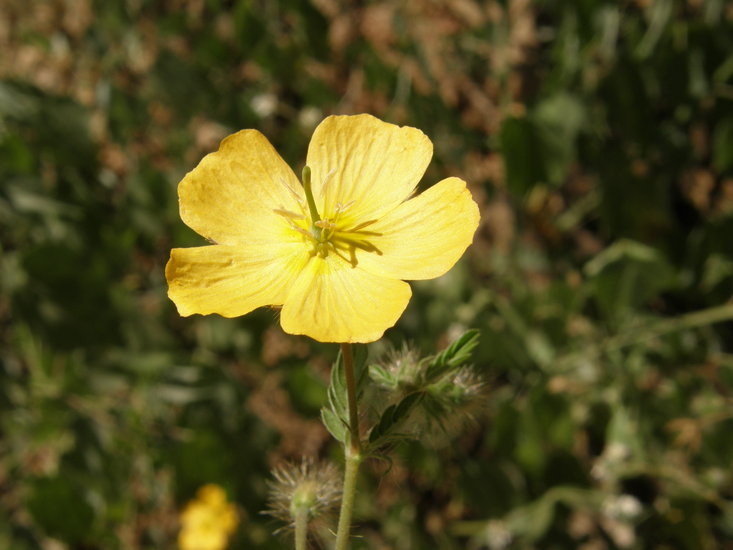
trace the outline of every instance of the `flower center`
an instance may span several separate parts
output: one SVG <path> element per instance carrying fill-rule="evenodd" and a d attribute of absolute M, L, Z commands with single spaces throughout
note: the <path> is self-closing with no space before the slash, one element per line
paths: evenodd
<path fill-rule="evenodd" d="M 369 240 L 382 234 L 366 229 L 377 221 L 369 220 L 362 222 L 355 222 L 343 219 L 343 215 L 355 202 L 351 201 L 345 204 L 337 203 L 334 212 L 328 216 L 321 217 L 316 206 L 312 191 L 310 167 L 305 166 L 303 170 L 303 186 L 306 197 L 307 209 L 301 197 L 289 186 L 287 187 L 295 197 L 301 209 L 301 214 L 294 213 L 283 209 L 276 209 L 275 212 L 285 218 L 293 229 L 299 232 L 312 247 L 311 255 L 326 258 L 329 253 L 334 253 L 355 267 L 359 264 L 356 255 L 357 249 L 382 255 L 381 251 Z"/>

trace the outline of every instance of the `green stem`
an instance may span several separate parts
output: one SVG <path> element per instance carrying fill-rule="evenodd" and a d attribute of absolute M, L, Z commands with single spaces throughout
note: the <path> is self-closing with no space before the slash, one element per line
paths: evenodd
<path fill-rule="evenodd" d="M 341 344 L 341 350 L 343 359 L 349 412 L 349 422 L 350 438 L 349 443 L 354 454 L 360 454 L 361 449 L 360 444 L 357 403 L 355 375 L 353 365 L 353 358 L 351 344 Z"/>
<path fill-rule="evenodd" d="M 335 550 L 347 550 L 349 546 L 349 535 L 354 502 L 356 491 L 356 484 L 359 466 L 362 459 L 361 454 L 353 454 L 352 446 L 347 446 L 345 452 L 346 457 L 343 489 L 341 506 L 336 541 Z"/>
<path fill-rule="evenodd" d="M 343 359 L 349 411 L 350 431 L 349 440 L 345 448 L 345 468 L 340 515 L 338 525 L 335 550 L 348 550 L 349 536 L 354 501 L 356 492 L 356 484 L 359 466 L 362 460 L 358 418 L 356 391 L 356 384 L 353 365 L 353 358 L 350 344 L 341 344 L 341 350 Z"/>
<path fill-rule="evenodd" d="M 307 550 L 307 539 L 308 517 L 308 508 L 303 506 L 296 511 L 295 518 L 295 550 Z"/>

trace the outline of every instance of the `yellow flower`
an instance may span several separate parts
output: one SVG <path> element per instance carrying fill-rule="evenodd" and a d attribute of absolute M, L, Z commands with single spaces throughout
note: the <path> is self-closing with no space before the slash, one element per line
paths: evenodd
<path fill-rule="evenodd" d="M 442 275 L 452 267 L 470 244 L 479 221 L 478 208 L 462 180 L 448 177 L 421 194 L 411 198 L 432 156 L 432 143 L 420 130 L 385 123 L 369 115 L 327 117 L 316 129 L 309 146 L 303 185 L 262 134 L 255 130 L 243 130 L 223 140 L 218 151 L 207 156 L 178 185 L 182 221 L 215 244 L 196 248 L 173 249 L 166 270 L 169 292 L 181 315 L 216 313 L 226 317 L 240 316 L 262 306 L 282 306 L 280 322 L 286 333 L 306 335 L 323 342 L 369 342 L 377 340 L 401 316 L 412 294 L 407 280 L 429 279 Z"/>
<path fill-rule="evenodd" d="M 180 519 L 182 526 L 178 539 L 179 550 L 222 550 L 226 548 L 229 536 L 233 533 L 236 528 L 238 519 L 235 506 L 227 501 L 225 492 L 221 487 L 209 483 L 198 490 L 196 498 L 188 503 L 181 515 Z"/>

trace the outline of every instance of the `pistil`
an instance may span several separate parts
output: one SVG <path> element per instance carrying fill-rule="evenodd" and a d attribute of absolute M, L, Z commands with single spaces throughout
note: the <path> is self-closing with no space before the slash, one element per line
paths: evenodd
<path fill-rule="evenodd" d="M 302 175 L 303 185 L 313 225 L 321 219 L 317 210 L 312 192 L 311 175 L 311 170 L 307 165 L 303 167 Z"/>

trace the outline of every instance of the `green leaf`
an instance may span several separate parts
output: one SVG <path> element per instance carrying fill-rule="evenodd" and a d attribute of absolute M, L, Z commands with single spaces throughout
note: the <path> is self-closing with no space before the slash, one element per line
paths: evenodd
<path fill-rule="evenodd" d="M 339 441 L 345 442 L 349 430 L 348 425 L 349 412 L 348 405 L 348 392 L 345 374 L 345 367 L 342 354 L 340 351 L 331 371 L 330 382 L 327 393 L 329 407 L 321 410 L 322 421 L 330 433 Z M 355 378 L 357 399 L 363 392 L 367 377 L 366 363 L 367 359 L 367 351 L 366 346 L 353 346 L 352 351 L 352 356 Z"/>
<path fill-rule="evenodd" d="M 346 386 L 343 361 L 340 352 L 331 370 L 330 384 L 328 390 L 328 400 L 331 408 L 340 418 L 346 418 L 348 414 L 348 396 Z"/>
<path fill-rule="evenodd" d="M 369 366 L 368 370 L 370 378 L 375 382 L 386 387 L 393 388 L 397 385 L 397 381 L 390 371 L 384 367 L 375 364 Z"/>
<path fill-rule="evenodd" d="M 470 329 L 451 343 L 446 349 L 437 355 L 428 359 L 429 363 L 426 370 L 428 381 L 432 382 L 449 371 L 462 365 L 469 360 L 472 351 L 478 344 L 480 332 L 476 329 Z"/>
<path fill-rule="evenodd" d="M 424 396 L 423 392 L 416 392 L 406 396 L 397 404 L 393 404 L 389 406 L 383 411 L 379 421 L 371 431 L 369 437 L 369 442 L 375 449 L 385 443 L 385 438 L 398 436 L 401 440 L 409 436 L 402 434 L 394 434 L 395 431 L 409 415 L 414 407 Z"/>
<path fill-rule="evenodd" d="M 420 402 L 424 396 L 424 392 L 417 392 L 410 394 L 403 398 L 396 407 L 392 415 L 393 423 L 396 424 L 406 418 L 414 406 Z"/>
<path fill-rule="evenodd" d="M 585 265 L 584 271 L 588 277 L 595 298 L 602 309 L 612 319 L 641 307 L 644 303 L 660 293 L 672 287 L 675 283 L 673 268 L 659 250 L 638 242 L 626 239 L 622 239 L 603 250 Z"/>
<path fill-rule="evenodd" d="M 392 424 L 392 416 L 396 405 L 395 404 L 389 406 L 383 411 L 379 421 L 370 432 L 369 439 L 370 444 L 371 443 L 375 442 L 388 431 Z"/>
<path fill-rule="evenodd" d="M 561 92 L 548 97 L 538 104 L 532 115 L 537 129 L 538 138 L 542 146 L 542 151 L 548 182 L 556 186 L 563 184 L 577 155 L 577 141 L 586 116 L 581 102 L 571 94 Z"/>
<path fill-rule="evenodd" d="M 531 543 L 541 539 L 549 529 L 556 514 L 557 505 L 561 503 L 572 509 L 587 506 L 594 507 L 600 504 L 597 492 L 570 486 L 560 485 L 554 487 L 535 500 L 522 506 L 514 508 L 505 518 L 505 523 L 511 532 L 521 541 Z"/>
<path fill-rule="evenodd" d="M 324 407 L 321 410 L 321 418 L 324 425 L 332 436 L 337 440 L 345 444 L 348 434 L 348 428 L 344 421 L 340 418 L 331 410 Z"/>
<path fill-rule="evenodd" d="M 704 263 L 700 284 L 701 288 L 708 292 L 712 291 L 716 286 L 726 281 L 733 280 L 733 261 L 720 254 L 711 254 Z"/>

